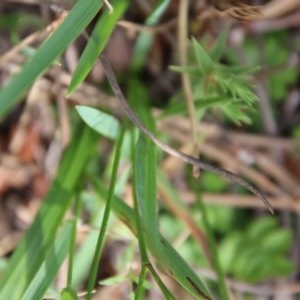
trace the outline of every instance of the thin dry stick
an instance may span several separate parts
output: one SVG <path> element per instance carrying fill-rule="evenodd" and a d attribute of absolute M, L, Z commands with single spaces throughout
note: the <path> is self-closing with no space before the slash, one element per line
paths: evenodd
<path fill-rule="evenodd" d="M 128 21 L 124 20 L 121 20 L 117 22 L 118 26 L 120 26 L 130 31 L 135 32 L 146 32 L 154 34 L 163 32 L 168 30 L 169 29 L 174 27 L 177 23 L 177 19 L 173 19 L 169 21 L 160 25 L 154 26 L 149 26 L 143 25 Z"/>
<path fill-rule="evenodd" d="M 160 148 L 167 153 L 184 161 L 187 163 L 204 170 L 212 172 L 227 178 L 232 181 L 244 187 L 250 191 L 262 200 L 271 213 L 274 214 L 272 207 L 263 193 L 239 176 L 234 173 L 207 163 L 181 152 L 173 148 L 159 140 L 156 136 L 145 127 L 136 115 L 131 109 L 127 103 L 123 94 L 118 84 L 114 74 L 107 59 L 104 55 L 101 55 L 101 59 L 103 66 L 105 75 L 110 83 L 112 89 L 120 105 L 130 120 L 135 125 L 149 138 Z"/>

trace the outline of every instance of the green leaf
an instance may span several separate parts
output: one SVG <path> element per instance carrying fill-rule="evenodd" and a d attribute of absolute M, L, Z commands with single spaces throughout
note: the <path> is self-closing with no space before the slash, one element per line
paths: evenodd
<path fill-rule="evenodd" d="M 249 239 L 258 241 L 262 240 L 266 237 L 272 232 L 277 231 L 278 222 L 277 222 L 276 218 L 272 217 L 265 217 L 258 220 L 257 220 L 250 225 L 247 231 L 247 235 Z"/>
<path fill-rule="evenodd" d="M 157 216 L 158 212 L 157 207 L 156 184 L 156 155 L 155 146 L 151 140 L 142 133 L 141 133 L 136 147 L 135 154 L 135 169 L 134 173 L 135 177 L 135 191 L 139 205 L 141 209 L 142 218 L 141 218 L 146 231 L 146 241 L 150 238 L 154 239 L 157 238 L 158 228 L 158 220 Z"/>
<path fill-rule="evenodd" d="M 142 67 L 145 63 L 149 49 L 153 41 L 153 34 L 148 32 L 142 32 L 138 37 L 135 43 L 133 59 L 132 65 L 134 70 L 136 70 Z M 167 8 L 170 2 L 170 0 L 160 0 L 160 1 L 157 5 L 152 11 L 152 12 L 148 17 L 145 23 L 145 25 L 149 26 L 153 26 L 156 25 Z"/>
<path fill-rule="evenodd" d="M 117 137 L 120 131 L 120 125 L 116 118 L 108 114 L 94 108 L 86 106 L 76 106 L 76 108 L 79 114 L 82 119 L 86 124 L 97 132 L 105 137 L 115 140 Z"/>
<path fill-rule="evenodd" d="M 290 230 L 286 229 L 278 229 L 280 230 L 275 230 L 264 237 L 264 238 L 261 243 L 262 246 L 267 252 L 271 253 L 275 253 L 279 254 L 284 253 L 290 249 L 292 240 L 292 234 Z"/>
<path fill-rule="evenodd" d="M 124 274 L 125 275 L 118 275 L 107 278 L 100 281 L 99 284 L 106 286 L 110 286 L 122 283 L 126 281 L 130 280 L 129 276 Z"/>
<path fill-rule="evenodd" d="M 126 9 L 129 1 L 121 0 L 123 1 L 115 1 L 110 2 L 113 7 L 113 11 L 111 12 L 106 9 L 99 19 L 94 29 L 82 54 L 72 77 L 70 85 L 68 89 L 68 94 L 71 94 L 82 82 L 88 74 L 94 65 L 100 54 L 103 50 L 112 32 L 116 26 L 117 22 L 122 15 Z"/>
<path fill-rule="evenodd" d="M 156 260 L 159 266 L 164 269 L 168 270 L 169 272 L 184 288 L 198 299 L 212 299 L 205 285 L 201 280 L 196 274 L 182 258 L 172 246 L 160 235 L 159 245 L 152 244 L 148 246 L 151 253 Z M 133 209 L 126 205 L 122 200 L 115 196 L 114 198 L 112 209 L 123 222 L 136 234 L 136 225 L 134 213 Z M 93 179 L 93 184 L 97 191 L 100 196 L 101 201 L 105 201 L 107 197 L 107 190 L 103 187 L 101 183 L 95 179 Z M 206 298 L 203 297 L 204 294 Z"/>
<path fill-rule="evenodd" d="M 32 58 L 28 60 L 22 68 L 20 72 L 11 79 L 6 86 L 0 90 L 0 119 L 12 109 L 19 101 L 22 96 L 31 86 L 38 76 L 40 76 L 51 64 L 81 33 L 97 13 L 102 5 L 103 0 L 82 0 L 77 2 L 75 6 L 71 10 L 66 18 L 50 36 L 46 39 Z"/>
<path fill-rule="evenodd" d="M 78 298 L 77 294 L 72 288 L 68 287 L 67 287 L 63 289 L 61 293 L 61 298 L 59 299 L 64 300 L 77 300 Z"/>
<path fill-rule="evenodd" d="M 277 272 L 278 276 L 286 276 L 290 274 L 295 270 L 295 263 L 294 265 L 293 261 L 289 260 L 285 257 L 280 256 L 273 260 L 272 262 L 274 266 L 274 269 L 276 269 L 276 274 Z M 271 274 L 270 274 L 271 276 L 273 275 Z"/>
<path fill-rule="evenodd" d="M 192 44 L 196 57 L 197 63 L 201 71 L 202 75 L 206 75 L 213 70 L 214 66 L 214 62 L 213 61 L 209 55 L 204 49 L 201 45 L 197 40 L 193 38 L 192 40 Z"/>
<path fill-rule="evenodd" d="M 217 39 L 214 43 L 212 47 L 209 52 L 209 54 L 212 60 L 215 61 L 219 61 L 221 57 L 224 52 L 228 35 L 228 28 L 224 29 L 223 29 L 221 33 Z"/>
<path fill-rule="evenodd" d="M 241 246 L 242 240 L 242 234 L 239 232 L 234 232 L 227 236 L 221 243 L 219 247 L 219 257 L 222 268 L 225 272 L 229 272 L 232 270 L 238 251 L 239 247 Z"/>
<path fill-rule="evenodd" d="M 8 265 L 0 281 L 0 299 L 19 299 L 26 288 L 34 277 L 36 273 L 41 266 L 51 246 L 54 242 L 55 234 L 63 219 L 64 214 L 69 206 L 71 199 L 89 159 L 90 155 L 95 149 L 97 142 L 97 136 L 92 130 L 87 127 L 80 126 L 81 128 L 75 132 L 72 143 L 65 154 L 55 179 L 37 214 L 33 223 L 26 233 L 10 260 Z"/>
<path fill-rule="evenodd" d="M 72 228 L 72 224 L 68 221 L 64 226 L 58 237 L 55 241 L 53 245 L 49 250 L 49 252 L 35 275 L 31 280 L 30 283 L 21 299 L 24 300 L 41 299 L 54 279 L 61 265 L 67 256 L 70 245 L 70 241 Z"/>
<path fill-rule="evenodd" d="M 218 107 L 220 103 L 221 104 L 224 104 L 232 102 L 235 99 L 223 97 L 210 97 L 208 98 L 196 98 L 195 101 L 195 106 L 197 110 L 197 111 L 211 108 Z M 185 103 L 181 102 L 177 102 L 169 105 L 169 107 L 163 111 L 161 115 L 158 117 L 162 118 L 173 115 L 178 114 L 183 114 L 187 112 L 187 108 Z"/>
<path fill-rule="evenodd" d="M 249 117 L 243 112 L 241 110 L 242 107 L 238 107 L 238 106 L 234 104 L 230 104 L 228 105 L 222 105 L 221 109 L 222 109 L 225 114 L 234 122 L 239 125 L 240 125 L 240 122 L 243 122 L 247 124 L 251 124 L 252 120 L 250 117 Z M 245 109 L 248 108 L 244 106 L 243 108 Z"/>
<path fill-rule="evenodd" d="M 198 66 L 169 66 L 170 70 L 175 71 L 173 72 L 183 73 L 187 73 L 191 75 L 198 76 L 204 75 L 203 74 L 201 70 L 200 70 Z"/>
<path fill-rule="evenodd" d="M 260 70 L 262 68 L 259 66 L 232 66 L 218 64 L 217 68 L 220 72 L 229 73 L 227 74 L 231 73 L 235 75 L 243 76 L 247 76 Z"/>
<path fill-rule="evenodd" d="M 208 218 L 212 228 L 217 231 L 224 234 L 227 233 L 227 234 L 231 234 L 232 229 L 232 225 L 234 218 L 235 212 L 233 208 L 222 205 L 219 205 L 207 204 L 206 207 Z M 204 176 L 204 172 L 202 176 Z"/>

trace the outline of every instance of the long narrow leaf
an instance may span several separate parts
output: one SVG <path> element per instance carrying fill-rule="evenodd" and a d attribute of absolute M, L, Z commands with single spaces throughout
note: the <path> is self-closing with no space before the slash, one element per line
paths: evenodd
<path fill-rule="evenodd" d="M 155 146 L 152 141 L 143 134 L 140 134 L 135 153 L 135 173 L 134 171 L 135 179 L 135 191 L 139 205 L 141 210 L 143 226 L 147 232 L 147 237 L 155 238 L 155 237 L 158 232 L 157 204 L 156 191 L 156 163 Z"/>
<path fill-rule="evenodd" d="M 57 274 L 59 269 L 66 257 L 70 246 L 70 242 L 72 229 L 72 225 L 70 222 L 66 222 L 61 232 L 55 241 L 53 245 L 49 251 L 45 260 L 41 265 L 38 271 L 30 283 L 25 292 L 22 298 L 22 300 L 42 299 L 45 293 Z"/>
<path fill-rule="evenodd" d="M 159 241 L 159 245 L 155 245 L 155 248 L 150 246 L 149 250 L 161 268 L 167 269 L 172 276 L 190 293 L 198 299 L 212 299 L 206 287 L 199 277 L 195 273 L 177 252 L 161 235 Z M 136 234 L 136 226 L 134 212 L 132 208 L 125 204 L 122 200 L 115 196 L 113 203 L 112 208 L 115 214 Z M 101 200 L 105 201 L 107 194 L 107 190 L 96 179 L 92 179 L 92 182 L 99 195 Z"/>
<path fill-rule="evenodd" d="M 5 272 L 1 277 L 0 286 L 0 299 L 19 299 L 43 262 L 48 251 L 53 242 L 58 227 L 61 223 L 65 212 L 70 204 L 71 198 L 92 151 L 94 151 L 97 140 L 97 134 L 86 126 L 75 133 L 73 141 L 63 159 L 57 176 L 50 189 L 33 223 L 27 232 L 10 260 Z"/>
<path fill-rule="evenodd" d="M 146 32 L 142 32 L 139 36 L 135 44 L 133 62 L 132 64 L 134 69 L 139 69 L 143 65 L 144 65 L 148 52 L 149 49 L 152 43 L 154 38 L 152 33 Z M 161 0 L 153 11 L 146 20 L 145 25 L 150 26 L 156 25 L 167 8 L 170 2 L 170 0 Z"/>
<path fill-rule="evenodd" d="M 121 149 L 123 141 L 124 133 L 124 128 L 120 133 L 120 135 L 117 141 L 114 159 L 113 167 L 107 200 L 102 221 L 101 227 L 98 238 L 94 255 L 89 278 L 88 285 L 88 292 L 87 299 L 90 300 L 92 299 L 92 292 L 95 285 L 98 271 L 98 267 L 102 252 L 105 239 L 106 231 L 108 224 L 113 198 L 114 190 L 116 183 L 121 153 Z"/>
<path fill-rule="evenodd" d="M 192 46 L 193 46 L 197 61 L 197 62 L 202 73 L 202 75 L 205 75 L 209 73 L 214 67 L 214 63 L 209 55 L 203 48 L 199 42 L 195 39 L 193 37 L 192 42 Z"/>
<path fill-rule="evenodd" d="M 115 1 L 110 2 L 113 7 L 112 13 L 107 10 L 102 14 L 97 23 L 94 29 L 86 47 L 82 54 L 74 72 L 68 91 L 69 95 L 71 93 L 78 87 L 88 74 L 98 58 L 100 54 L 104 48 L 112 32 L 116 25 L 116 23 L 122 15 L 126 9 L 128 5 L 128 1 L 123 0 L 121 1 Z"/>
<path fill-rule="evenodd" d="M 17 104 L 21 97 L 30 87 L 39 75 L 41 75 L 60 54 L 77 38 L 90 22 L 97 13 L 102 5 L 103 0 L 81 0 L 73 7 L 69 14 L 59 26 L 43 43 L 34 55 L 25 64 L 17 75 L 11 79 L 8 83 L 0 92 L 0 119 L 7 113 Z"/>

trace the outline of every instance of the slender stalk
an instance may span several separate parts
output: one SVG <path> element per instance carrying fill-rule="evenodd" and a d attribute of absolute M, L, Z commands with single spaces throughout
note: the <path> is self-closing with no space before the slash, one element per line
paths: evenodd
<path fill-rule="evenodd" d="M 251 184 L 236 174 L 226 170 L 207 163 L 199 159 L 197 159 L 182 152 L 173 148 L 159 140 L 155 135 L 146 128 L 136 115 L 131 109 L 127 103 L 123 94 L 118 84 L 114 74 L 112 70 L 106 57 L 102 54 L 101 59 L 105 74 L 112 88 L 117 100 L 127 116 L 131 121 L 135 125 L 148 137 L 160 148 L 167 153 L 184 161 L 187 163 L 199 168 L 206 170 L 224 177 L 244 187 L 260 198 L 272 214 L 274 214 L 273 208 L 267 199 L 264 194 Z"/>
<path fill-rule="evenodd" d="M 207 215 L 205 206 L 202 201 L 198 192 L 197 191 L 196 202 L 200 209 L 202 213 L 202 216 L 203 222 L 207 236 L 208 241 L 211 254 L 211 261 L 216 272 L 218 280 L 218 286 L 220 295 L 220 299 L 227 300 L 229 300 L 228 291 L 226 285 L 225 277 L 219 261 L 218 252 L 214 237 Z"/>
<path fill-rule="evenodd" d="M 76 244 L 76 237 L 77 221 L 79 217 L 81 205 L 80 206 L 80 201 L 79 192 L 78 192 L 75 198 L 74 205 L 75 203 L 74 212 L 74 218 L 72 221 L 72 234 L 70 244 L 69 256 L 68 265 L 67 284 L 68 288 L 72 286 L 72 282 L 73 266 L 75 252 Z"/>
<path fill-rule="evenodd" d="M 181 66 L 185 67 L 187 65 L 188 57 L 188 16 L 189 0 L 180 0 L 179 4 L 178 25 L 178 35 L 179 53 L 179 57 Z M 183 72 L 181 76 L 183 88 L 184 93 L 187 105 L 190 122 L 191 135 L 194 151 L 193 155 L 198 155 L 197 129 L 197 123 L 195 106 L 193 96 L 192 86 L 190 80 L 189 74 Z M 198 171 L 194 170 L 194 174 Z"/>
<path fill-rule="evenodd" d="M 122 128 L 119 137 L 117 141 L 116 146 L 114 161 L 112 171 L 111 179 L 109 187 L 108 195 L 101 226 L 92 263 L 92 265 L 88 283 L 88 289 L 87 300 L 92 300 L 92 292 L 96 282 L 96 278 L 100 259 L 105 239 L 105 236 L 111 210 L 115 185 L 116 181 L 118 168 L 120 159 L 121 149 L 124 133 L 124 128 Z"/>
<path fill-rule="evenodd" d="M 142 267 L 141 274 L 140 272 L 139 281 L 136 290 L 134 299 L 137 300 L 143 299 L 144 297 L 144 289 L 143 285 L 146 279 L 147 271 L 147 269 L 145 265 L 143 263 Z"/>
<path fill-rule="evenodd" d="M 163 294 L 165 298 L 165 299 L 170 300 L 176 300 L 176 299 L 171 293 L 165 285 L 155 270 L 151 264 L 150 263 L 147 267 L 151 273 Z"/>
<path fill-rule="evenodd" d="M 143 289 L 143 284 L 146 278 L 146 265 L 150 264 L 150 261 L 148 257 L 146 244 L 144 235 L 143 230 L 143 226 L 140 214 L 140 211 L 139 202 L 137 198 L 136 174 L 136 167 L 134 164 L 133 173 L 133 191 L 134 209 L 135 219 L 137 231 L 137 235 L 138 241 L 141 257 L 141 262 L 142 268 L 137 289 L 136 292 L 135 299 L 139 299 L 142 293 Z M 136 162 L 135 161 L 134 157 L 136 154 L 136 152 L 134 148 L 134 142 L 133 135 L 131 140 L 132 154 L 132 161 Z"/>

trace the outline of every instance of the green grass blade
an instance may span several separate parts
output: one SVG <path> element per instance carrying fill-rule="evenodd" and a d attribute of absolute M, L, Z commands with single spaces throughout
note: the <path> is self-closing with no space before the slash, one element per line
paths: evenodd
<path fill-rule="evenodd" d="M 134 300 L 146 299 L 145 298 L 145 294 L 144 283 L 146 280 L 147 271 L 148 271 L 144 264 L 143 266 L 142 264 L 142 269 L 140 273 L 139 280 L 137 284 L 137 287 L 135 293 Z"/>
<path fill-rule="evenodd" d="M 146 275 L 147 271 L 146 266 L 151 265 L 148 255 L 145 237 L 147 233 L 145 235 L 143 228 L 144 228 L 142 219 L 140 214 L 140 210 L 141 210 L 137 195 L 136 182 L 136 164 L 134 164 L 133 173 L 133 183 L 132 187 L 133 191 L 134 209 L 136 230 L 140 252 L 142 269 L 140 273 L 138 284 L 135 293 L 135 299 L 145 299 L 145 294 L 144 283 L 146 279 Z M 135 160 L 136 152 L 134 148 L 134 138 L 133 133 L 131 139 L 132 158 L 133 162 Z"/>
<path fill-rule="evenodd" d="M 70 245 L 72 226 L 71 222 L 66 222 L 62 230 L 53 245 L 50 249 L 48 254 L 44 261 L 39 268 L 36 274 L 30 283 L 25 292 L 21 300 L 43 299 L 42 298 L 50 285 L 54 279 L 61 265 L 67 256 Z"/>
<path fill-rule="evenodd" d="M 145 63 L 146 58 L 148 53 L 148 51 L 152 43 L 154 38 L 152 33 L 144 32 L 139 35 L 139 36 L 136 42 L 134 50 L 133 61 L 132 63 L 133 69 L 138 69 L 142 67 Z M 145 25 L 150 26 L 156 25 L 167 8 L 170 2 L 170 0 L 161 0 L 153 11 L 146 20 Z"/>
<path fill-rule="evenodd" d="M 58 227 L 61 223 L 64 215 L 70 203 L 73 194 L 89 158 L 91 154 L 94 150 L 97 142 L 97 134 L 86 126 L 75 132 L 74 138 L 72 143 L 65 154 L 56 178 L 53 183 L 33 223 L 21 241 L 9 262 L 3 275 L 0 282 L 0 299 L 19 299 L 26 288 L 43 262 L 50 246 L 53 242 Z"/>
<path fill-rule="evenodd" d="M 72 287 L 72 279 L 74 262 L 74 258 L 76 250 L 76 246 L 77 226 L 77 219 L 78 221 L 80 217 L 81 207 L 81 203 L 79 195 L 77 194 L 74 200 L 74 216 L 73 220 L 69 221 L 73 224 L 72 225 L 71 240 L 69 249 L 68 266 L 67 285 L 67 287 Z"/>
<path fill-rule="evenodd" d="M 17 104 L 21 97 L 30 87 L 39 75 L 41 75 L 51 64 L 82 32 L 97 13 L 102 5 L 103 0 L 82 0 L 77 2 L 75 6 L 71 10 L 65 19 L 58 27 L 42 44 L 36 52 L 24 65 L 19 73 L 11 79 L 5 87 L 0 90 L 0 119 L 12 109 Z"/>
<path fill-rule="evenodd" d="M 150 239 L 157 238 L 158 230 L 158 220 L 157 216 L 158 212 L 157 208 L 156 185 L 156 148 L 152 141 L 143 134 L 141 133 L 135 150 L 134 173 L 135 179 L 134 177 L 135 192 L 141 211 L 143 226 L 147 232 L 147 240 Z"/>
<path fill-rule="evenodd" d="M 161 268 L 166 268 L 169 272 L 184 288 L 198 299 L 212 299 L 205 285 L 195 273 L 177 252 L 161 235 L 159 241 L 159 245 L 156 245 L 156 248 L 148 247 L 151 253 Z M 134 234 L 137 234 L 134 212 L 132 208 L 125 204 L 122 200 L 115 196 L 112 207 L 115 214 L 132 230 Z M 101 201 L 105 201 L 107 194 L 107 190 L 100 182 L 93 178 L 92 183 L 100 197 Z"/>
<path fill-rule="evenodd" d="M 124 128 L 121 132 L 116 144 L 115 156 L 114 159 L 112 172 L 107 201 L 106 204 L 98 238 L 94 255 L 90 274 L 88 284 L 88 291 L 87 300 L 92 300 L 92 292 L 94 288 L 98 271 L 98 267 L 102 252 L 105 239 L 105 236 L 108 223 L 113 199 L 114 189 L 116 184 L 117 176 L 121 153 L 121 149 L 124 135 Z"/>
<path fill-rule="evenodd" d="M 159 275 L 155 270 L 152 265 L 149 265 L 148 268 L 150 271 L 156 282 L 164 296 L 166 300 L 175 300 L 177 299 L 165 285 Z"/>
<path fill-rule="evenodd" d="M 117 119 L 112 116 L 97 109 L 91 107 L 85 106 L 76 106 L 76 108 L 79 114 L 82 119 L 86 124 L 97 132 L 105 137 L 109 138 L 113 140 L 116 140 L 120 132 L 120 125 Z"/>
<path fill-rule="evenodd" d="M 212 47 L 209 51 L 210 56 L 212 60 L 216 62 L 219 61 L 224 53 L 226 45 L 226 43 L 228 35 L 228 28 L 227 28 L 223 30 L 222 30 L 216 41 L 214 43 Z"/>
<path fill-rule="evenodd" d="M 201 69 L 202 75 L 206 75 L 213 70 L 214 66 L 214 63 L 209 55 L 204 49 L 201 45 L 197 40 L 193 38 L 192 40 L 192 44 L 195 54 L 196 58 L 199 68 L 200 71 Z"/>
<path fill-rule="evenodd" d="M 82 82 L 88 74 L 98 58 L 100 54 L 104 48 L 111 34 L 115 27 L 117 22 L 122 15 L 126 9 L 129 1 L 121 0 L 123 1 L 115 1 L 110 2 L 114 9 L 111 13 L 108 9 L 102 14 L 97 23 L 93 31 L 91 36 L 88 41 L 88 43 L 83 52 L 77 65 L 75 70 L 68 90 L 68 94 L 72 93 Z"/>

